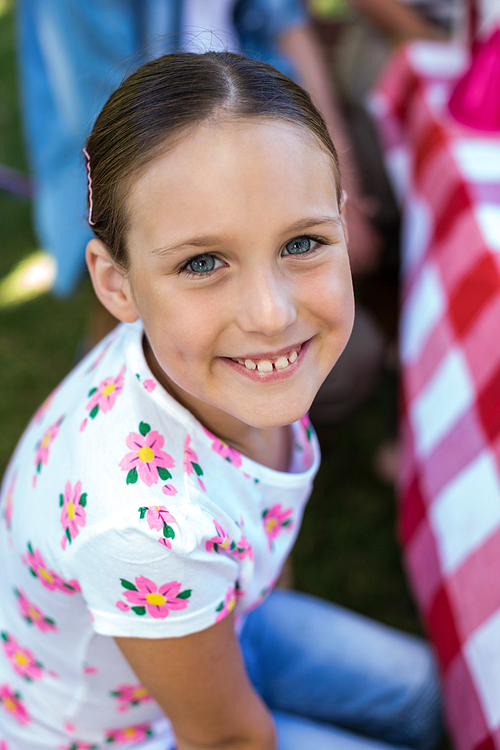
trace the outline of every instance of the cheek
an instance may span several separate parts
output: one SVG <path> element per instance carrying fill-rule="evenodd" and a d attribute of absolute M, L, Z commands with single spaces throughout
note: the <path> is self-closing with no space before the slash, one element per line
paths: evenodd
<path fill-rule="evenodd" d="M 207 361 L 211 358 L 217 344 L 219 335 L 219 329 L 217 325 L 217 318 L 207 305 L 199 304 L 197 300 L 178 298 L 169 301 L 155 308 L 152 304 L 149 331 L 150 339 L 156 356 L 166 371 L 173 367 L 186 365 L 193 366 L 202 360 Z M 148 327 L 145 321 L 146 331 Z"/>
<path fill-rule="evenodd" d="M 354 298 L 350 272 L 347 263 L 340 263 L 329 267 L 320 269 L 308 280 L 306 295 L 309 306 L 318 318 L 323 320 L 325 324 L 335 329 L 344 327 L 348 328 L 348 334 L 351 330 L 354 313 Z"/>

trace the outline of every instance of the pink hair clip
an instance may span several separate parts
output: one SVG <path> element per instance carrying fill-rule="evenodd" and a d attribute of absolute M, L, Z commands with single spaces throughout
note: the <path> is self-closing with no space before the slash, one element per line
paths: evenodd
<path fill-rule="evenodd" d="M 86 158 L 87 162 L 88 189 L 89 191 L 89 211 L 88 220 L 90 225 L 94 226 L 95 222 L 92 219 L 93 202 L 92 193 L 92 184 L 90 166 L 90 158 L 86 148 L 83 148 L 83 152 Z"/>

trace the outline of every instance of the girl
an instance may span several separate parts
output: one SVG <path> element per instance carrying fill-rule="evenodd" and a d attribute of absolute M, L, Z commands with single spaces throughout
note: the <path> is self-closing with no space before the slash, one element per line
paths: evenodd
<path fill-rule="evenodd" d="M 353 307 L 337 158 L 322 119 L 303 90 L 270 67 L 226 52 L 200 55 L 180 53 L 149 62 L 125 81 L 104 106 L 88 141 L 89 220 L 96 236 L 87 247 L 87 261 L 98 299 L 124 324 L 103 341 L 46 400 L 29 425 L 6 472 L 1 506 L 0 723 L 3 750 L 98 749 L 121 744 L 151 750 L 269 750 L 376 749 L 390 744 L 426 750 L 435 742 L 439 723 L 437 688 L 431 655 L 420 641 L 296 592 L 271 591 L 295 538 L 319 459 L 318 444 L 306 414 L 317 390 L 342 351 L 352 327 Z"/>

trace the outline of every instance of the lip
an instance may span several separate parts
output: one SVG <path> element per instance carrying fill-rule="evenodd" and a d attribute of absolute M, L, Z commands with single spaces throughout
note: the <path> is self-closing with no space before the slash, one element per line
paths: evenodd
<path fill-rule="evenodd" d="M 219 361 L 230 367 L 237 373 L 250 380 L 260 383 L 268 383 L 279 382 L 292 376 L 300 366 L 306 354 L 312 339 L 312 338 L 304 342 L 293 347 L 284 348 L 278 352 L 272 352 L 274 354 L 246 356 L 245 359 L 259 359 L 274 358 L 279 356 L 283 356 L 295 349 L 299 349 L 297 360 L 282 370 L 273 369 L 270 373 L 263 373 L 256 369 L 251 371 L 233 359 L 226 357 L 220 357 Z"/>

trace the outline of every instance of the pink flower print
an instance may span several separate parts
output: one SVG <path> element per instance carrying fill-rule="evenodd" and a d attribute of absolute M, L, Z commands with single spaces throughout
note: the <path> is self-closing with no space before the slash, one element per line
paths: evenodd
<path fill-rule="evenodd" d="M 127 684 L 118 686 L 116 690 L 112 691 L 110 694 L 118 700 L 118 712 L 126 712 L 130 707 L 139 705 L 142 703 L 152 701 L 152 697 L 144 687 L 140 684 L 132 685 L 125 685 Z"/>
<path fill-rule="evenodd" d="M 303 428 L 308 441 L 311 441 L 313 432 L 313 429 L 307 412 L 303 417 L 300 418 L 300 423 Z"/>
<path fill-rule="evenodd" d="M 30 718 L 25 708 L 19 693 L 13 692 L 7 684 L 0 685 L 0 703 L 2 707 L 18 721 L 22 725 L 29 723 Z"/>
<path fill-rule="evenodd" d="M 3 515 L 6 527 L 9 532 L 11 531 L 12 523 L 13 502 L 13 498 L 14 490 L 17 477 L 18 475 L 14 474 L 11 479 L 9 486 L 6 493 L 5 501 L 5 505 L 3 511 Z"/>
<path fill-rule="evenodd" d="M 293 521 L 290 517 L 293 511 L 292 508 L 283 511 L 281 504 L 277 504 L 263 511 L 262 515 L 263 519 L 264 530 L 267 536 L 269 544 L 269 548 L 271 549 L 273 541 L 284 527 L 293 525 Z"/>
<path fill-rule="evenodd" d="M 215 621 L 216 623 L 223 619 L 232 612 L 236 604 L 238 597 L 243 596 L 244 591 L 242 593 L 238 580 L 235 585 L 229 587 L 226 593 L 224 601 L 220 603 L 216 609 L 217 615 Z"/>
<path fill-rule="evenodd" d="M 142 507 L 138 508 L 142 520 L 145 516 L 150 529 L 158 530 L 163 532 L 163 536 L 158 541 L 171 550 L 171 544 L 170 539 L 175 539 L 175 533 L 173 528 L 168 523 L 175 523 L 175 519 L 169 512 L 165 506 L 152 506 L 148 507 Z"/>
<path fill-rule="evenodd" d="M 39 408 L 36 412 L 33 418 L 33 423 L 36 424 L 41 422 L 52 402 L 55 395 L 61 386 L 59 384 L 49 395 L 43 402 Z"/>
<path fill-rule="evenodd" d="M 85 508 L 87 500 L 87 493 L 81 493 L 81 481 L 77 481 L 73 489 L 71 484 L 68 480 L 65 487 L 64 494 L 60 494 L 61 520 L 62 525 L 65 530 L 65 535 L 62 541 L 62 546 L 64 550 L 68 541 L 70 544 L 79 533 L 79 527 L 83 527 L 86 522 L 86 513 Z"/>
<path fill-rule="evenodd" d="M 235 548 L 231 550 L 233 554 L 241 560 L 242 560 L 247 556 L 251 562 L 253 559 L 253 551 L 251 545 L 244 535 L 242 533 L 240 540 L 235 543 Z"/>
<path fill-rule="evenodd" d="M 41 632 L 53 631 L 57 630 L 54 620 L 44 615 L 38 607 L 28 600 L 22 590 L 15 588 L 14 592 L 18 600 L 18 604 L 21 615 L 25 621 L 36 626 Z"/>
<path fill-rule="evenodd" d="M 304 451 L 303 463 L 306 467 L 311 464 L 313 456 L 312 437 L 314 431 L 309 419 L 308 414 L 306 414 L 300 419 L 300 423 L 302 430 L 299 439 L 295 446 L 300 450 Z"/>
<path fill-rule="evenodd" d="M 152 392 L 156 387 L 157 383 L 153 380 L 152 379 L 148 379 L 143 381 L 143 386 L 148 392 Z"/>
<path fill-rule="evenodd" d="M 43 665 L 36 661 L 32 653 L 27 649 L 20 646 L 13 635 L 2 632 L 0 635 L 3 642 L 2 645 L 5 653 L 13 669 L 22 677 L 28 681 L 32 681 L 36 679 L 40 679 L 42 676 Z"/>
<path fill-rule="evenodd" d="M 48 428 L 36 446 L 36 453 L 34 462 L 36 469 L 36 473 L 39 474 L 41 470 L 42 465 L 46 465 L 49 457 L 50 447 L 57 436 L 61 424 L 65 416 L 61 416 L 55 423 L 48 427 Z M 35 474 L 34 483 L 36 480 L 36 476 Z"/>
<path fill-rule="evenodd" d="M 116 377 L 109 377 L 103 380 L 98 386 L 91 389 L 88 395 L 90 399 L 86 407 L 89 412 L 89 418 L 94 419 L 100 410 L 105 413 L 112 409 L 118 395 L 122 392 L 124 380 L 125 366 L 124 364 Z"/>
<path fill-rule="evenodd" d="M 218 438 L 202 426 L 204 431 L 212 441 L 211 448 L 214 451 L 236 467 L 239 468 L 242 463 L 241 454 L 235 449 L 231 447 L 226 443 Z"/>
<path fill-rule="evenodd" d="M 31 543 L 28 543 L 28 554 L 22 558 L 23 563 L 28 566 L 33 576 L 38 578 L 44 587 L 50 590 L 59 590 L 67 594 L 75 594 L 81 590 L 77 580 L 65 581 L 54 571 L 48 569 L 42 555 L 39 550 L 33 550 Z"/>
<path fill-rule="evenodd" d="M 8 750 L 8 746 L 6 741 L 4 740 L 0 740 L 0 750 Z"/>
<path fill-rule="evenodd" d="M 231 545 L 232 541 L 230 537 L 214 518 L 214 524 L 218 534 L 206 542 L 206 550 L 210 552 L 213 549 L 215 552 L 219 552 L 219 549 L 229 549 Z"/>
<path fill-rule="evenodd" d="M 126 439 L 126 444 L 132 450 L 120 462 L 121 469 L 127 471 L 126 484 L 135 484 L 139 478 L 149 487 L 158 482 L 158 478 L 165 480 L 173 478 L 168 469 L 175 465 L 173 458 L 167 453 L 161 450 L 164 444 L 164 438 L 156 431 L 152 431 L 149 424 L 141 422 L 139 426 L 139 433 L 131 432 Z"/>
<path fill-rule="evenodd" d="M 149 724 L 142 724 L 113 730 L 108 730 L 106 733 L 106 743 L 126 744 L 131 743 L 135 743 L 144 740 L 153 735 L 153 732 Z"/>
<path fill-rule="evenodd" d="M 198 458 L 196 452 L 189 446 L 191 438 L 190 435 L 187 435 L 184 447 L 184 470 L 187 475 L 196 475 L 199 485 L 203 491 L 206 491 L 205 485 L 201 479 L 203 472 L 198 462 Z"/>
<path fill-rule="evenodd" d="M 67 745 L 61 746 L 61 750 L 98 750 L 98 746 L 94 744 L 90 744 L 86 742 L 75 740 L 77 741 L 73 741 L 71 745 Z"/>
<path fill-rule="evenodd" d="M 176 581 L 166 583 L 159 587 L 151 580 L 143 576 L 135 577 L 135 584 L 121 578 L 121 585 L 127 590 L 123 593 L 128 602 L 135 605 L 130 608 L 138 615 L 143 615 L 147 613 L 153 617 L 162 619 L 168 616 L 170 610 L 180 610 L 187 607 L 192 591 L 188 589 L 180 592 L 181 584 Z"/>
<path fill-rule="evenodd" d="M 163 493 L 167 495 L 168 496 L 172 496 L 176 494 L 177 494 L 177 490 L 174 486 L 169 484 L 165 484 L 162 488 Z"/>

